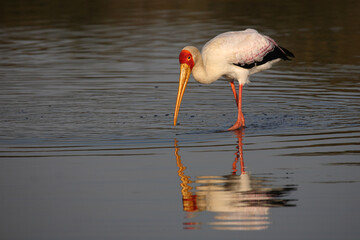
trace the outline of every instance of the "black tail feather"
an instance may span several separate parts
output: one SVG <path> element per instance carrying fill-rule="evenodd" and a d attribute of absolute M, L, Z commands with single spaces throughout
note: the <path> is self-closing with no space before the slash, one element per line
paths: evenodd
<path fill-rule="evenodd" d="M 280 46 L 279 47 L 284 53 L 286 57 L 290 57 L 294 58 L 295 57 L 293 53 L 288 50 L 287 49 Z M 287 58 L 286 60 L 291 60 Z"/>
<path fill-rule="evenodd" d="M 276 45 L 273 50 L 268 53 L 264 56 L 262 61 L 249 63 L 248 64 L 234 63 L 234 65 L 247 69 L 250 69 L 256 66 L 258 66 L 266 63 L 273 60 L 277 59 L 288 60 L 292 60 L 288 57 L 294 58 L 292 57 L 295 57 L 293 53 L 286 49 Z"/>

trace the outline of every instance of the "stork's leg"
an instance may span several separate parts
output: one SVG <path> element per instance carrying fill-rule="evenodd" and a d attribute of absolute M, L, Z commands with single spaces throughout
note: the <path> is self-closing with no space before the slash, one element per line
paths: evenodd
<path fill-rule="evenodd" d="M 232 127 L 228 129 L 229 131 L 238 129 L 242 127 L 245 127 L 245 122 L 243 114 L 241 108 L 242 104 L 241 99 L 242 101 L 242 91 L 243 85 L 239 84 L 239 89 L 238 102 L 237 106 L 238 108 L 238 117 L 236 122 Z"/>
<path fill-rule="evenodd" d="M 230 81 L 230 83 L 232 90 L 235 100 L 235 101 L 238 107 L 238 98 L 234 84 L 234 81 Z"/>

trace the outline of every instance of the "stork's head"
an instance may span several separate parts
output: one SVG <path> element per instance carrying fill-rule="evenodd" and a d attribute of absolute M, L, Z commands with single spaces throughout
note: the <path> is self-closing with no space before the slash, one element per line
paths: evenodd
<path fill-rule="evenodd" d="M 190 46 L 186 46 L 188 47 L 183 48 L 179 55 L 180 69 L 179 85 L 175 110 L 174 117 L 174 126 L 176 126 L 177 119 L 182 99 L 192 70 L 195 65 L 195 60 L 198 50 L 194 47 Z"/>

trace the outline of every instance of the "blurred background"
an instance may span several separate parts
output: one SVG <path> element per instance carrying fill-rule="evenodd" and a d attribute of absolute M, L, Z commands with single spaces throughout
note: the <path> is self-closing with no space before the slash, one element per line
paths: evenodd
<path fill-rule="evenodd" d="M 209 0 L 197 1 L 144 1 L 140 0 L 128 1 L 105 0 L 41 1 L 1 0 L 0 5 L 0 85 L 1 139 L 15 140 L 30 138 L 40 139 L 75 138 L 89 138 L 89 127 L 97 138 L 116 138 L 112 133 L 123 136 L 135 135 L 137 128 L 165 129 L 167 134 L 173 111 L 173 100 L 176 94 L 178 73 L 178 53 L 185 45 L 194 45 L 200 48 L 211 38 L 222 32 L 253 28 L 274 38 L 278 43 L 294 52 L 296 59 L 290 63 L 279 64 L 279 74 L 290 69 L 294 71 L 292 78 L 300 76 L 301 82 L 310 85 L 325 84 L 335 92 L 339 88 L 350 90 L 358 86 L 359 67 L 359 21 L 357 21 L 358 1 L 345 0 L 341 2 L 335 1 L 234 1 L 230 0 L 214 1 Z M 233 106 L 225 101 L 223 107 L 233 110 Z M 204 102 L 212 101 L 206 97 L 214 94 L 206 94 L 202 98 Z M 186 111 L 188 107 L 186 100 L 181 109 Z M 223 100 L 224 94 L 213 93 Z M 198 109 L 199 100 L 192 102 Z M 216 121 L 209 123 L 213 126 L 219 121 L 216 116 Z M 350 73 L 346 78 L 341 77 L 343 73 Z M 225 88 L 224 83 L 214 88 Z M 229 118 L 224 125 L 231 125 Z M 303 77 L 305 71 L 311 76 Z M 119 130 L 125 128 L 130 131 Z"/>

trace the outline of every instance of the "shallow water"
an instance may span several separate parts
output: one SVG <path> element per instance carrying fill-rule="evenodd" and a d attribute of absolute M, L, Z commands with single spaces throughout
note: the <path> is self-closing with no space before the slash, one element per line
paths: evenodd
<path fill-rule="evenodd" d="M 360 96 L 359 38 L 356 9 L 357 1 L 315 3 L 311 1 L 292 2 L 280 1 L 270 4 L 266 2 L 210 1 L 181 5 L 164 1 L 95 1 L 85 6 L 83 2 L 35 1 L 30 5 L 22 1 L 3 1 L 0 22 L 0 195 L 0 235 L 7 239 L 145 239 L 181 239 L 185 238 L 232 239 L 242 236 L 251 239 L 275 238 L 286 239 L 357 239 L 359 214 Z M 236 106 L 228 83 L 221 81 L 202 86 L 191 79 L 185 94 L 176 129 L 171 125 L 177 90 L 179 68 L 177 57 L 182 47 L 191 44 L 200 47 L 210 38 L 224 31 L 245 29 L 249 27 L 256 28 L 296 54 L 294 61 L 278 63 L 271 69 L 252 76 L 250 84 L 244 87 L 243 109 L 247 127 L 241 131 L 224 132 L 236 119 Z"/>

